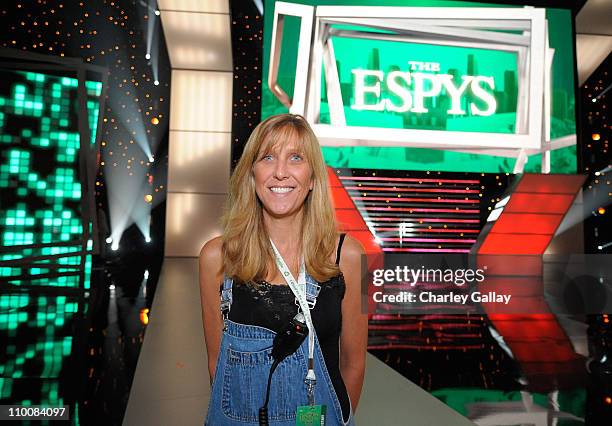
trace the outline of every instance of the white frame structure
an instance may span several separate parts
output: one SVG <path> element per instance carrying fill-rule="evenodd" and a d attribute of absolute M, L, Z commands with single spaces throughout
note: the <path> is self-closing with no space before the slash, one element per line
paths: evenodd
<path fill-rule="evenodd" d="M 550 151 L 576 144 L 575 134 L 550 141 L 550 114 L 551 70 L 554 51 L 548 47 L 548 32 L 544 9 L 529 7 L 520 8 L 422 7 L 354 6 L 310 6 L 276 1 L 275 6 L 268 76 L 268 85 L 273 94 L 293 113 L 304 115 L 310 123 L 323 146 L 395 146 L 439 149 L 516 158 L 514 173 L 522 172 L 530 154 L 542 153 L 542 173 L 550 172 Z M 515 134 L 384 128 L 346 125 L 333 44 L 331 36 L 340 36 L 478 48 L 513 52 L 517 54 L 519 87 Z M 301 18 L 294 91 L 291 97 L 278 85 L 277 79 L 280 59 L 285 15 Z M 319 124 L 322 71 L 325 76 L 331 124 Z M 331 28 L 333 24 L 361 25 L 387 31 L 382 33 L 351 31 Z M 521 35 L 489 30 L 520 30 Z"/>

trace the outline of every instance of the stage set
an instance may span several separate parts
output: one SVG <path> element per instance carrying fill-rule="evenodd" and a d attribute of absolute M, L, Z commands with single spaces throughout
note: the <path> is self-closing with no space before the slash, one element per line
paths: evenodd
<path fill-rule="evenodd" d="M 90 2 L 40 0 L 7 2 L 0 7 L 0 238 L 0 420 L 49 425 L 54 420 L 27 407 L 65 408 L 63 422 L 86 425 L 203 425 L 210 394 L 198 279 L 198 256 L 204 243 L 220 233 L 229 178 L 255 125 L 271 115 L 289 112 L 305 116 L 320 141 L 339 229 L 352 235 L 366 250 L 361 306 L 368 311 L 368 355 L 363 393 L 355 418 L 358 425 L 612 425 L 612 259 L 609 100 L 612 2 L 589 0 L 458 1 L 444 0 L 102 0 Z M 484 278 L 471 286 L 466 267 Z M 443 270 L 433 281 L 424 277 L 437 267 Z M 405 264 L 415 267 L 411 284 Z"/>

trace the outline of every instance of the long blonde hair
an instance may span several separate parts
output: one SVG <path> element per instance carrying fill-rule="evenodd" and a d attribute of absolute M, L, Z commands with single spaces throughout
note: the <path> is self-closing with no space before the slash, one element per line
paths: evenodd
<path fill-rule="evenodd" d="M 335 216 L 329 195 L 327 173 L 318 141 L 311 128 L 302 116 L 291 114 L 282 114 L 267 118 L 256 127 L 250 136 L 239 161 L 230 179 L 228 202 L 223 220 L 224 230 L 222 237 L 223 247 L 223 267 L 225 275 L 247 282 L 265 280 L 270 268 L 274 267 L 273 256 L 268 234 L 265 228 L 263 220 L 262 206 L 256 194 L 253 172 L 253 165 L 262 153 L 268 153 L 279 144 L 294 140 L 300 145 L 312 170 L 313 188 L 305 200 L 301 231 L 302 251 L 307 272 L 320 283 L 339 273 L 338 266 L 331 260 L 336 246 L 337 232 Z"/>

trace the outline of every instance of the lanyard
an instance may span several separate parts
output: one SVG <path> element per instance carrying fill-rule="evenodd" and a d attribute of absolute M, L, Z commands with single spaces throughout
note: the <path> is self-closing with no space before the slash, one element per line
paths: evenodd
<path fill-rule="evenodd" d="M 297 282 L 271 239 L 269 239 L 274 253 L 276 264 L 283 277 L 293 292 L 300 307 L 309 331 L 308 337 L 309 349 L 308 372 L 305 381 L 308 391 L 308 396 L 310 405 L 314 405 L 314 386 L 316 382 L 316 378 L 314 370 L 314 335 L 315 331 L 311 316 L 309 307 L 306 296 L 306 290 L 305 267 L 303 259 L 300 264 L 300 268 L 299 273 Z"/>

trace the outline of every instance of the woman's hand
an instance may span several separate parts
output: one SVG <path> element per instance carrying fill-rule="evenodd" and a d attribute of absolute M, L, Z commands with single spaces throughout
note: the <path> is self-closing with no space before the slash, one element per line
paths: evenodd
<path fill-rule="evenodd" d="M 340 339 L 340 371 L 350 399 L 353 411 L 356 411 L 362 388 L 365 370 L 365 361 L 367 346 L 368 326 L 367 313 L 362 312 L 361 303 L 361 263 L 364 250 L 358 241 L 347 235 L 341 251 L 340 268 L 344 275 L 346 290 L 342 305 L 342 327 Z"/>
<path fill-rule="evenodd" d="M 211 385 L 214 377 L 220 345 L 223 325 L 222 316 L 220 310 L 220 296 L 219 289 L 223 280 L 222 267 L 222 242 L 220 237 L 216 237 L 205 244 L 200 253 L 199 260 L 199 281 L 204 331 L 208 360 L 208 366 Z"/>

